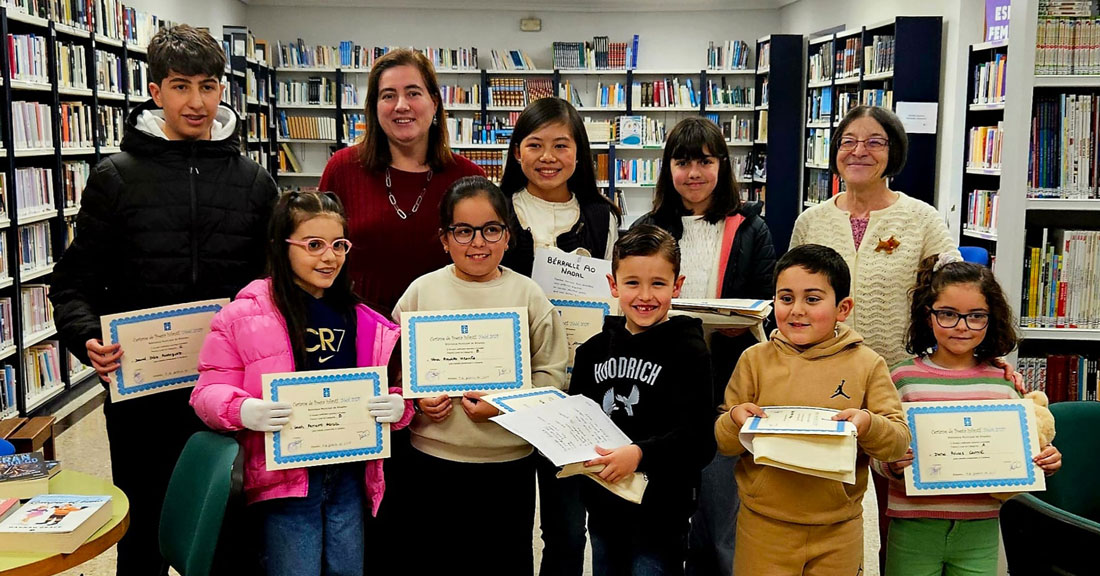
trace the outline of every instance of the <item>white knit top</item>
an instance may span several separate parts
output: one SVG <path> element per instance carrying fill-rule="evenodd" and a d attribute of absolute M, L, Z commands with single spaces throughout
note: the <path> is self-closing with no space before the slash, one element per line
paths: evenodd
<path fill-rule="evenodd" d="M 884 209 L 870 212 L 868 226 L 858 252 L 855 248 L 849 213 L 836 206 L 836 197 L 806 210 L 798 217 L 793 230 L 790 247 L 812 243 L 829 246 L 838 252 L 848 264 L 852 275 L 852 295 L 856 306 L 846 322 L 863 335 L 866 344 L 885 358 L 888 364 L 892 365 L 910 357 L 904 350 L 904 340 L 909 322 L 909 290 L 914 286 L 920 261 L 926 257 L 944 252 L 952 252 L 958 257 L 958 250 L 939 212 L 934 207 L 898 191 L 899 198 L 894 204 Z M 892 252 L 885 249 L 892 236 L 898 242 Z"/>
<path fill-rule="evenodd" d="M 574 194 L 565 202 L 553 202 L 542 199 L 529 193 L 525 188 L 513 194 L 512 199 L 515 212 L 521 227 L 530 230 L 535 248 L 557 249 L 557 237 L 573 228 L 580 218 L 580 205 Z M 608 238 L 604 254 L 590 254 L 585 248 L 577 248 L 576 253 L 585 256 L 610 260 L 613 254 L 613 247 L 618 238 L 618 224 L 613 213 L 611 213 Z"/>
<path fill-rule="evenodd" d="M 681 274 L 686 277 L 681 290 L 681 298 L 712 298 L 716 296 L 718 278 L 719 254 L 725 223 L 725 219 L 713 224 L 709 223 L 701 216 L 682 216 L 683 234 L 679 241 L 681 256 Z"/>

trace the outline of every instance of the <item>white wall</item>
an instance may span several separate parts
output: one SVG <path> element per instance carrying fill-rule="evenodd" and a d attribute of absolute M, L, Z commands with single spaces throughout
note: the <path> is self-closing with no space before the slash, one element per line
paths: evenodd
<path fill-rule="evenodd" d="M 301 37 L 306 43 L 334 45 L 343 40 L 352 40 L 367 46 L 379 45 L 465 47 L 476 46 L 482 56 L 481 66 L 490 67 L 488 51 L 492 49 L 523 49 L 543 69 L 551 65 L 551 43 L 558 40 L 583 41 L 598 35 L 607 35 L 614 41 L 629 41 L 635 33 L 640 35 L 639 68 L 701 68 L 705 67 L 707 42 L 740 39 L 754 45 L 755 39 L 779 30 L 779 13 L 774 10 L 603 13 L 506 11 L 502 10 L 441 10 L 248 6 L 247 23 L 257 37 L 265 39 L 272 45 L 277 41 L 291 41 Z M 542 18 L 542 32 L 519 32 L 519 19 L 532 16 Z"/>
<path fill-rule="evenodd" d="M 209 28 L 214 38 L 221 38 L 223 25 L 245 25 L 246 5 L 240 0 L 127 0 L 126 4 L 139 10 L 146 11 L 173 22 L 184 23 L 194 26 Z"/>
<path fill-rule="evenodd" d="M 944 22 L 941 75 L 941 106 L 939 116 L 939 139 L 936 202 L 938 208 L 946 217 L 954 235 L 958 238 L 958 205 L 960 201 L 963 166 L 963 151 L 966 145 L 964 122 L 968 48 L 970 43 L 982 42 L 984 11 L 984 3 L 980 0 L 924 0 L 917 2 L 910 0 L 801 0 L 780 9 L 781 32 L 807 34 L 836 26 L 850 28 L 882 22 L 898 16 L 943 16 Z"/>

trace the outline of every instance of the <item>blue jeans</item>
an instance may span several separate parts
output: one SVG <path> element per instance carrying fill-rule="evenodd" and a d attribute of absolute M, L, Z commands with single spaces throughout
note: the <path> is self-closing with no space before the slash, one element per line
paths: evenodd
<path fill-rule="evenodd" d="M 257 504 L 263 527 L 263 549 L 261 561 L 267 576 L 361 576 L 364 571 L 364 527 L 365 479 L 363 463 L 352 463 L 309 468 L 309 493 L 303 498 L 293 497 L 270 500 Z"/>
<path fill-rule="evenodd" d="M 732 576 L 739 497 L 733 471 L 740 457 L 716 454 L 713 460 L 702 471 L 698 509 L 691 519 L 686 570 L 687 576 Z"/>
<path fill-rule="evenodd" d="M 612 518 L 606 523 L 595 521 L 589 514 L 589 532 L 591 539 L 593 572 L 594 576 L 682 576 L 684 572 L 684 561 L 687 531 L 687 522 L 641 523 L 630 519 Z"/>

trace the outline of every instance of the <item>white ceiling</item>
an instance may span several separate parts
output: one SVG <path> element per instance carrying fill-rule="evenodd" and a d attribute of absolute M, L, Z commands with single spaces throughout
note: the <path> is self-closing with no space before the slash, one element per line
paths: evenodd
<path fill-rule="evenodd" d="M 405 0 L 397 2 L 390 0 L 240 0 L 251 6 L 303 6 L 383 8 L 395 9 L 404 8 L 428 9 L 501 10 L 526 11 L 536 16 L 540 12 L 618 12 L 659 11 L 688 11 L 777 9 L 799 0 L 575 0 Z"/>

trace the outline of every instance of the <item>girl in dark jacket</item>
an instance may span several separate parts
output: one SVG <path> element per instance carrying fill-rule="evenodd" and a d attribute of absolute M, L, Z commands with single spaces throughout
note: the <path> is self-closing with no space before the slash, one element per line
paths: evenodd
<path fill-rule="evenodd" d="M 640 219 L 638 223 L 656 224 L 669 232 L 679 241 L 682 257 L 681 273 L 686 277 L 681 293 L 683 298 L 739 298 L 772 299 L 775 256 L 771 235 L 760 213 L 761 202 L 742 203 L 733 175 L 727 145 L 719 127 L 703 117 L 682 119 L 668 134 L 652 212 Z M 692 520 L 688 562 L 688 574 L 731 574 L 738 493 L 732 474 L 736 459 L 718 455 L 703 472 L 699 508 Z M 741 329 L 722 329 L 711 333 L 710 343 L 714 380 L 714 406 L 719 403 L 740 353 L 756 342 L 752 335 Z"/>

